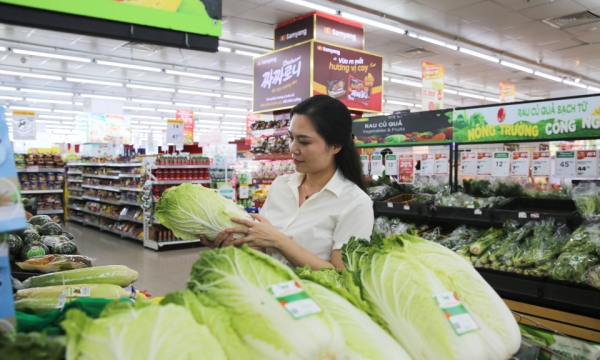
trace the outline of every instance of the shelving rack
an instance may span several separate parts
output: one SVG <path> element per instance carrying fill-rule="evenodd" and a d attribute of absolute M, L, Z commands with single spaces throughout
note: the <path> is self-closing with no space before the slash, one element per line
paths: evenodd
<path fill-rule="evenodd" d="M 36 166 L 28 166 L 24 168 L 17 169 L 18 176 L 23 185 L 24 180 L 23 176 L 27 176 L 29 180 L 29 174 L 37 174 L 38 178 L 42 174 L 53 174 L 58 177 L 60 173 L 62 178 L 65 170 L 63 167 L 57 168 L 48 168 Z M 64 196 L 60 196 L 61 204 L 59 208 L 44 209 L 42 208 L 38 209 L 39 204 L 44 202 L 38 200 L 40 197 L 36 196 L 35 207 L 35 214 L 40 215 L 63 215 L 62 218 L 63 223 L 66 219 L 64 215 L 65 211 L 65 201 Z M 51 181 L 47 180 L 46 183 L 60 183 L 60 189 L 53 188 L 51 189 L 21 190 L 21 195 L 41 195 L 64 194 L 64 180 L 61 178 L 60 180 Z"/>

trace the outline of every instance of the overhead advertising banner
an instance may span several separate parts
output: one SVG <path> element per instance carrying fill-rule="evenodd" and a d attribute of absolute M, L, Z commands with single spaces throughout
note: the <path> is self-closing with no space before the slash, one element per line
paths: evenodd
<path fill-rule="evenodd" d="M 193 145 L 194 125 L 194 115 L 193 111 L 189 110 L 176 110 L 176 120 L 184 120 L 183 135 L 183 145 Z"/>
<path fill-rule="evenodd" d="M 254 58 L 253 63 L 254 81 L 253 94 L 253 112 L 265 112 L 290 108 L 299 103 L 310 96 L 311 42 L 301 44 Z"/>
<path fill-rule="evenodd" d="M 278 27 L 275 29 L 274 40 L 274 50 L 278 50 L 287 47 L 310 40 L 314 39 L 314 14 L 313 14 Z"/>
<path fill-rule="evenodd" d="M 323 16 L 316 16 L 315 36 L 316 40 L 327 42 L 364 51 L 364 30 L 363 28 L 340 22 Z M 340 20 L 345 20 L 341 18 Z"/>
<path fill-rule="evenodd" d="M 209 36 L 220 37 L 222 26 L 221 20 L 214 20 L 207 11 L 205 4 L 211 5 L 215 0 L 157 0 L 153 1 L 145 0 L 87 0 L 83 1 L 63 0 L 0 0 L 1 3 L 5 3 L 33 8 L 120 22 L 147 26 Z M 218 5 L 222 6 L 219 0 Z"/>
<path fill-rule="evenodd" d="M 246 119 L 246 129 L 245 144 L 247 145 L 251 145 L 253 140 L 254 140 L 254 137 L 252 133 L 252 125 L 256 122 L 261 120 L 261 115 L 255 114 L 247 114 Z"/>
<path fill-rule="evenodd" d="M 35 119 L 36 113 L 32 111 L 12 110 L 13 126 L 13 140 L 36 140 L 36 128 Z"/>
<path fill-rule="evenodd" d="M 499 91 L 500 103 L 508 103 L 515 102 L 515 100 L 516 86 L 513 84 L 505 82 L 500 82 Z"/>
<path fill-rule="evenodd" d="M 427 110 L 438 110 L 444 108 L 444 66 L 429 62 L 423 61 L 422 64 L 422 109 Z"/>
<path fill-rule="evenodd" d="M 386 116 L 377 116 L 366 118 L 361 118 L 353 120 L 353 133 L 356 138 L 355 143 L 356 147 L 373 147 L 388 146 L 411 145 L 444 144 L 451 143 L 453 136 L 453 130 L 451 126 L 452 116 L 452 111 L 439 110 L 437 111 L 412 113 L 404 114 L 394 114 Z"/>
<path fill-rule="evenodd" d="M 490 142 L 531 140 L 545 140 L 579 138 L 595 138 L 600 137 L 600 96 L 553 100 L 518 104 L 520 103 L 469 109 L 455 109 L 454 114 L 454 140 L 459 143 Z"/>
<path fill-rule="evenodd" d="M 131 144 L 131 119 L 130 115 L 122 115 L 106 114 L 92 113 L 89 114 L 88 127 L 88 142 L 93 143 L 115 143 L 120 142 L 124 144 Z"/>
<path fill-rule="evenodd" d="M 281 24 L 275 29 L 274 44 L 274 49 L 277 50 L 309 40 L 318 40 L 361 50 L 364 50 L 364 30 L 359 23 L 354 23 L 338 16 L 331 18 L 324 14 L 310 14 L 292 21 Z"/>
<path fill-rule="evenodd" d="M 383 112 L 383 57 L 362 51 L 317 42 L 313 42 L 314 46 L 313 53 L 313 70 L 312 95 L 325 94 L 336 98 L 342 102 L 351 110 L 367 112 Z"/>

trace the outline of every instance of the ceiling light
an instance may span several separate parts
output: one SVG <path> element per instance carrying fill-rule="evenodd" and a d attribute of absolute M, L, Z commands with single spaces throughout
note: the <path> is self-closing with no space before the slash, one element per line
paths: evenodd
<path fill-rule="evenodd" d="M 527 73 L 531 73 L 531 74 L 535 71 L 526 67 L 515 64 L 503 60 L 499 63 L 502 65 L 516 69 Z"/>
<path fill-rule="evenodd" d="M 139 129 L 146 129 L 150 128 L 148 126 L 140 125 L 131 125 L 132 128 Z"/>
<path fill-rule="evenodd" d="M 391 79 L 392 82 L 417 87 L 422 87 L 422 83 L 418 82 L 405 80 L 399 79 Z"/>
<path fill-rule="evenodd" d="M 443 91 L 445 93 L 447 93 L 457 95 L 458 93 L 458 91 L 453 90 L 444 88 Z"/>
<path fill-rule="evenodd" d="M 100 60 L 96 60 L 96 63 L 100 65 L 104 65 L 118 67 L 129 68 L 133 69 L 149 71 L 154 72 L 161 72 L 161 69 L 152 67 L 141 66 L 129 64 L 118 63 Z"/>
<path fill-rule="evenodd" d="M 225 52 L 231 52 L 231 49 L 226 47 L 218 47 L 218 51 Z"/>
<path fill-rule="evenodd" d="M 255 53 L 241 50 L 235 50 L 235 53 L 238 54 L 248 56 L 254 57 L 262 55 L 262 54 Z"/>
<path fill-rule="evenodd" d="M 171 109 L 156 109 L 157 112 L 175 113 L 176 111 L 177 110 Z"/>
<path fill-rule="evenodd" d="M 361 23 L 366 24 L 394 32 L 404 35 L 406 34 L 406 30 L 401 28 L 383 23 L 358 16 L 346 13 L 341 13 L 341 16 Z"/>
<path fill-rule="evenodd" d="M 384 77 L 386 76 L 382 77 L 383 81 L 388 81 L 391 79 L 388 77 Z"/>
<path fill-rule="evenodd" d="M 206 105 L 197 104 L 181 103 L 175 103 L 176 106 L 188 107 L 203 108 L 212 109 L 212 106 Z"/>
<path fill-rule="evenodd" d="M 128 84 L 125 86 L 129 88 L 140 89 L 151 90 L 158 91 L 171 92 L 175 92 L 175 89 L 159 87 L 146 86 L 142 85 Z"/>
<path fill-rule="evenodd" d="M 414 104 L 414 107 L 418 108 L 422 108 L 422 104 Z"/>
<path fill-rule="evenodd" d="M 487 55 L 474 51 L 467 49 L 461 47 L 460 49 L 459 47 L 459 51 L 470 55 L 484 59 L 492 62 L 499 63 L 500 61 L 499 59 L 492 56 Z"/>
<path fill-rule="evenodd" d="M 63 104 L 70 105 L 73 103 L 70 101 L 65 101 L 46 99 L 27 98 L 26 99 L 27 101 L 32 102 L 50 103 Z"/>
<path fill-rule="evenodd" d="M 151 129 L 164 130 L 168 127 L 167 126 L 166 124 L 163 126 L 152 126 L 150 127 Z"/>
<path fill-rule="evenodd" d="M 139 129 L 134 129 L 133 128 L 132 133 L 150 133 L 153 132 L 149 129 L 145 130 Z"/>
<path fill-rule="evenodd" d="M 81 114 L 82 112 L 83 111 L 66 110 L 56 110 L 56 109 L 52 111 L 55 113 L 59 113 L 76 114 Z"/>
<path fill-rule="evenodd" d="M 285 0 L 288 2 L 303 6 L 319 11 L 333 15 L 337 14 L 337 11 L 333 9 L 320 5 L 312 3 L 302 0 Z"/>
<path fill-rule="evenodd" d="M 44 90 L 30 89 L 20 88 L 20 92 L 35 93 L 48 94 L 52 95 L 63 96 L 73 96 L 73 93 L 65 92 L 50 91 Z"/>
<path fill-rule="evenodd" d="M 54 124 L 58 124 L 62 123 L 60 121 L 52 120 L 42 120 L 36 119 L 35 122 L 38 123 L 47 123 Z"/>
<path fill-rule="evenodd" d="M 55 76 L 43 75 L 28 73 L 16 72 L 10 71 L 0 70 L 0 74 L 11 75 L 16 76 L 27 77 L 44 79 L 51 80 L 62 80 L 62 77 Z"/>
<path fill-rule="evenodd" d="M 566 80 L 564 80 L 563 83 L 573 86 L 585 89 L 587 89 L 588 86 L 577 82 Z"/>
<path fill-rule="evenodd" d="M 209 126 L 207 125 L 202 125 L 205 124 L 220 124 L 220 122 L 219 121 L 207 120 L 199 120 L 199 122 L 197 126 Z"/>
<path fill-rule="evenodd" d="M 222 110 L 230 111 L 243 112 L 248 112 L 248 110 L 247 109 L 239 108 L 222 107 L 216 106 L 215 109 Z"/>
<path fill-rule="evenodd" d="M 424 41 L 434 44 L 444 47 L 451 48 L 449 49 L 457 50 L 458 48 L 457 46 L 451 45 L 448 44 L 442 41 L 424 36 L 420 35 L 418 35 L 408 32 L 409 37 L 410 36 L 418 39 Z"/>
<path fill-rule="evenodd" d="M 458 92 L 458 95 L 473 98 L 483 100 L 485 99 L 485 97 L 480 95 L 473 94 L 461 92 Z"/>
<path fill-rule="evenodd" d="M 215 97 L 219 97 L 223 96 L 221 94 L 213 93 L 201 92 L 185 90 L 178 90 L 179 93 L 188 94 L 199 95 L 204 96 Z"/>
<path fill-rule="evenodd" d="M 149 119 L 155 119 L 160 120 L 163 118 L 161 117 L 153 116 L 135 115 L 130 115 L 131 118 Z"/>
<path fill-rule="evenodd" d="M 124 109 L 130 110 L 141 111 L 153 111 L 156 109 L 152 108 L 144 107 L 126 106 L 121 107 Z"/>
<path fill-rule="evenodd" d="M 231 95 L 225 95 L 222 97 L 230 99 L 234 99 L 243 100 L 252 101 L 252 97 L 247 97 Z"/>
<path fill-rule="evenodd" d="M 51 119 L 73 119 L 73 117 L 62 116 L 48 115 L 39 115 L 40 118 Z"/>
<path fill-rule="evenodd" d="M 500 103 L 500 99 L 491 97 L 485 97 L 485 100 L 494 102 L 499 103 Z"/>
<path fill-rule="evenodd" d="M 0 100 L 1 99 L 7 100 L 20 101 L 24 99 L 21 97 L 4 96 L 0 96 Z"/>
<path fill-rule="evenodd" d="M 0 90 L 5 91 L 17 91 L 17 89 L 13 87 L 6 87 L 0 86 Z"/>
<path fill-rule="evenodd" d="M 131 102 L 148 103 L 153 104 L 168 105 L 172 105 L 172 102 L 161 101 L 153 100 L 136 99 L 132 99 Z"/>
<path fill-rule="evenodd" d="M 50 58 L 54 58 L 68 60 L 89 63 L 93 60 L 89 59 L 80 57 L 69 56 L 39 52 L 26 50 L 16 49 L 11 49 L 13 53 L 28 55 L 44 57 Z"/>
<path fill-rule="evenodd" d="M 51 109 L 43 108 L 26 107 L 16 106 L 11 106 L 9 107 L 10 109 L 21 110 L 35 111 L 44 112 L 49 112 L 53 111 Z"/>
<path fill-rule="evenodd" d="M 139 124 L 152 125 L 160 125 L 161 123 L 156 121 L 152 122 L 153 121 L 140 121 Z M 165 125 L 166 127 L 166 122 Z"/>
<path fill-rule="evenodd" d="M 404 102 L 400 101 L 390 100 L 385 100 L 385 103 L 401 105 L 404 106 L 412 107 L 415 105 L 412 103 Z"/>
<path fill-rule="evenodd" d="M 223 114 L 224 117 L 231 118 L 238 118 L 245 119 L 248 117 L 245 115 L 235 115 L 227 114 Z"/>
<path fill-rule="evenodd" d="M 83 102 L 74 102 L 74 105 L 79 106 L 83 106 Z"/>
<path fill-rule="evenodd" d="M 592 87 L 593 86 L 588 86 L 588 89 L 589 91 L 600 92 L 600 88 Z"/>
<path fill-rule="evenodd" d="M 123 87 L 123 84 L 114 82 L 101 81 L 84 79 L 74 78 L 66 78 L 66 81 L 72 82 L 85 83 L 102 85 Z"/>
<path fill-rule="evenodd" d="M 194 73 L 184 72 L 172 70 L 165 70 L 166 73 L 174 75 L 191 77 L 208 79 L 211 80 L 218 80 L 222 79 L 219 76 L 209 75 L 198 74 Z"/>
<path fill-rule="evenodd" d="M 563 82 L 563 79 L 560 77 L 558 77 L 543 73 L 544 72 L 535 71 L 534 74 L 535 75 L 551 80 L 559 82 Z"/>
<path fill-rule="evenodd" d="M 253 81 L 249 80 L 241 79 L 234 78 L 224 77 L 224 81 L 232 82 L 236 83 L 249 84 L 253 84 Z"/>
<path fill-rule="evenodd" d="M 224 114 L 216 113 L 204 112 L 200 112 L 196 114 L 199 116 L 205 116 L 218 117 L 222 117 L 223 115 Z"/>
<path fill-rule="evenodd" d="M 81 94 L 81 97 L 88 98 L 93 98 L 104 99 L 113 100 L 126 101 L 126 98 L 122 97 L 118 97 L 99 95 L 85 94 Z"/>
<path fill-rule="evenodd" d="M 0 51 L 6 51 L 6 47 L 4 47 L 0 46 Z"/>

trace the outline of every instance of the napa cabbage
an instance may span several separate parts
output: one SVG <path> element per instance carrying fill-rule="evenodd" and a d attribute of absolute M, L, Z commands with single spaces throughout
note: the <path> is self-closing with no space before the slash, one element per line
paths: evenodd
<path fill-rule="evenodd" d="M 245 226 L 230 221 L 232 217 L 243 219 L 252 220 L 246 211 L 228 199 L 201 185 L 185 183 L 178 186 L 167 189 L 162 195 L 155 207 L 155 214 L 160 223 L 172 231 L 178 237 L 185 240 L 192 240 L 197 239 L 199 235 L 205 235 L 208 240 L 214 240 L 220 232 L 228 228 Z M 234 234 L 234 237 L 240 237 L 244 234 Z"/>

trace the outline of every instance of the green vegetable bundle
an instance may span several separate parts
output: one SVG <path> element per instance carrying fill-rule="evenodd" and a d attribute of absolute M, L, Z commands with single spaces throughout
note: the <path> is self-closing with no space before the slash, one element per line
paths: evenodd
<path fill-rule="evenodd" d="M 483 252 L 493 244 L 499 241 L 502 237 L 503 231 L 500 229 L 491 228 L 482 234 L 483 235 L 470 245 L 470 251 L 472 254 L 479 255 L 483 254 Z"/>
<path fill-rule="evenodd" d="M 585 217 L 593 217 L 600 214 L 600 188 L 594 183 L 587 183 L 583 182 L 578 185 L 573 189 L 572 193 L 573 199 L 578 210 L 581 215 Z"/>
<path fill-rule="evenodd" d="M 598 289 L 600 289 L 600 265 L 596 265 L 587 270 L 587 271 L 584 275 L 584 279 L 585 283 L 589 285 Z"/>
<path fill-rule="evenodd" d="M 551 276 L 557 280 L 561 280 L 577 282 L 581 282 L 585 280 L 584 275 L 587 270 L 598 263 L 598 257 L 586 253 L 568 252 L 564 252 L 559 256 L 553 269 L 552 268 Z"/>
<path fill-rule="evenodd" d="M 569 241 L 561 249 L 562 252 L 571 252 L 594 253 L 600 255 L 600 220 L 595 218 L 588 217 L 580 227 L 573 232 Z"/>

